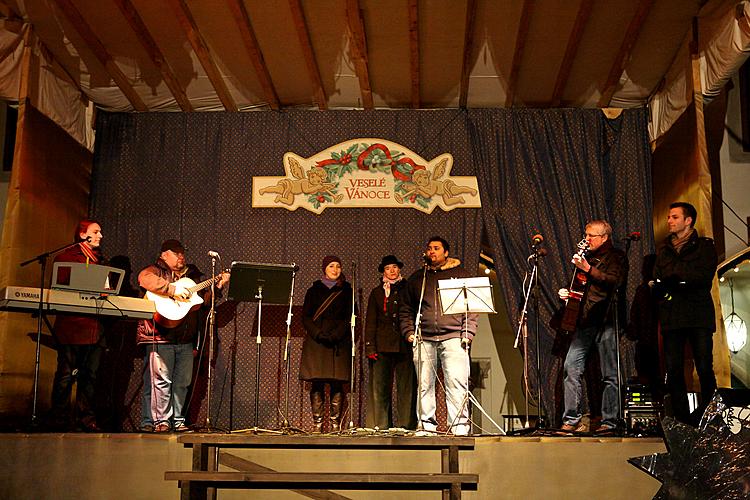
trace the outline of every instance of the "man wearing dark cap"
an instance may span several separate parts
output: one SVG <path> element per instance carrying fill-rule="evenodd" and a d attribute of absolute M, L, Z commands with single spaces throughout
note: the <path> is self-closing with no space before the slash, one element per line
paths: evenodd
<path fill-rule="evenodd" d="M 194 344 L 200 327 L 200 308 L 194 307 L 180 322 L 160 321 L 158 311 L 154 319 L 140 321 L 138 329 L 138 343 L 145 346 L 143 408 L 141 429 L 148 431 L 151 425 L 156 432 L 186 431 L 184 408 L 186 396 L 192 377 Z M 204 274 L 193 264 L 186 264 L 184 247 L 178 240 L 168 239 L 162 243 L 160 254 L 156 262 L 142 270 L 138 277 L 139 285 L 145 290 L 177 301 L 189 299 L 191 293 L 187 287 L 175 282 L 183 278 L 188 278 L 197 284 Z M 205 305 L 210 302 L 210 288 L 201 292 Z M 215 286 L 220 289 L 228 282 L 227 274 Z"/>
<path fill-rule="evenodd" d="M 395 426 L 412 430 L 416 429 L 416 378 L 411 353 L 411 346 L 401 334 L 399 324 L 399 311 L 402 290 L 406 283 L 401 276 L 402 264 L 395 255 L 388 255 L 382 258 L 378 270 L 382 275 L 382 282 L 371 290 L 368 303 L 365 332 L 365 353 L 369 360 L 370 374 L 368 392 L 367 426 L 385 429 Z M 394 377 L 396 385 L 396 410 L 394 419 L 392 399 Z"/>

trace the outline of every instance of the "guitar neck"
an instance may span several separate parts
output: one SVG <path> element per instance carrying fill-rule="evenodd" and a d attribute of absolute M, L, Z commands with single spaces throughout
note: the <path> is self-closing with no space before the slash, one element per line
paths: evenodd
<path fill-rule="evenodd" d="M 219 281 L 221 278 L 221 274 L 197 284 L 194 286 L 187 289 L 192 293 L 202 290 L 210 286 L 215 282 Z"/>

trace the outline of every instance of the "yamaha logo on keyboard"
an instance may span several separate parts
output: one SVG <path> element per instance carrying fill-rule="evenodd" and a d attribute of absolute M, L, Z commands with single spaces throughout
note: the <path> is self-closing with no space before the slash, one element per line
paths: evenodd
<path fill-rule="evenodd" d="M 16 291 L 15 296 L 17 298 L 31 298 L 38 299 L 40 294 L 36 293 L 32 293 L 26 292 Z"/>

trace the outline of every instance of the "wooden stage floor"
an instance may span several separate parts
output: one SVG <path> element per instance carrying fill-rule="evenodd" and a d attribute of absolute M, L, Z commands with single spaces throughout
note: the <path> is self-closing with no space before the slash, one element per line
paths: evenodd
<path fill-rule="evenodd" d="M 177 442 L 177 434 L 38 434 L 0 433 L 0 499 L 178 499 L 180 494 L 176 482 L 163 480 L 166 470 L 191 470 L 191 450 Z M 479 474 L 478 491 L 465 491 L 462 498 L 473 499 L 523 498 L 528 499 L 577 499 L 582 498 L 651 499 L 660 487 L 659 482 L 627 463 L 627 458 L 666 451 L 660 438 L 523 437 L 475 436 L 475 450 L 460 452 L 460 472 Z M 278 471 L 397 472 L 434 472 L 440 470 L 440 454 L 428 451 L 394 450 L 374 451 L 343 449 L 276 449 L 270 450 L 234 449 L 226 451 L 260 466 Z M 289 491 L 265 491 L 219 490 L 220 499 L 247 498 L 300 499 L 305 498 L 402 499 L 441 498 L 440 492 L 381 492 L 353 491 L 319 492 L 308 494 Z M 333 440 L 364 439 L 360 437 L 329 437 Z"/>

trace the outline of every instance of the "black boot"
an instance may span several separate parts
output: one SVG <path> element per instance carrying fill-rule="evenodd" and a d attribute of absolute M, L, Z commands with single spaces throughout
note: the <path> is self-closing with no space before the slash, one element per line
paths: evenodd
<path fill-rule="evenodd" d="M 310 391 L 310 397 L 311 405 L 313 422 L 314 426 L 313 429 L 313 433 L 321 433 L 323 424 L 323 416 L 324 394 L 319 391 Z"/>
<path fill-rule="evenodd" d="M 343 410 L 344 405 L 344 401 L 343 392 L 337 392 L 332 394 L 331 395 L 330 413 L 331 427 L 331 432 L 336 432 L 340 431 L 341 427 L 341 421 Z"/>

